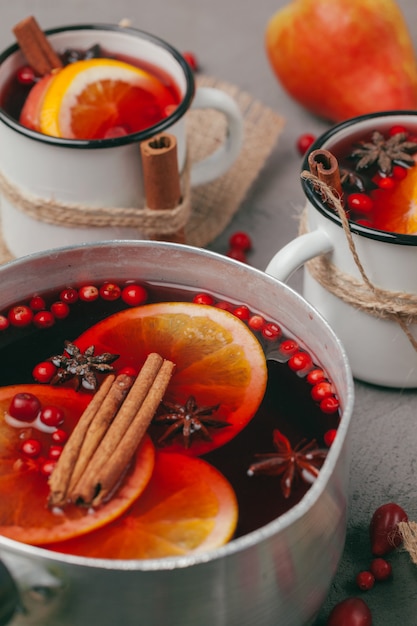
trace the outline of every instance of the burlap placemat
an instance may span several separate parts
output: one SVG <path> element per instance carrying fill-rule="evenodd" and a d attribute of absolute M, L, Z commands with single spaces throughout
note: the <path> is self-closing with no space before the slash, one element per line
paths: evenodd
<path fill-rule="evenodd" d="M 242 150 L 237 160 L 227 173 L 212 182 L 191 189 L 191 215 L 185 229 L 187 244 L 203 247 L 215 239 L 225 228 L 236 213 L 275 145 L 284 124 L 284 119 L 274 111 L 266 107 L 247 92 L 242 91 L 235 85 L 207 76 L 198 76 L 197 81 L 198 86 L 217 87 L 233 97 L 241 110 L 244 120 L 244 138 Z M 187 130 L 189 157 L 192 163 L 210 154 L 224 139 L 226 128 L 225 120 L 222 114 L 213 110 L 194 110 L 189 112 L 187 120 Z M 11 260 L 12 256 L 5 246 L 0 230 L 0 264 Z"/>

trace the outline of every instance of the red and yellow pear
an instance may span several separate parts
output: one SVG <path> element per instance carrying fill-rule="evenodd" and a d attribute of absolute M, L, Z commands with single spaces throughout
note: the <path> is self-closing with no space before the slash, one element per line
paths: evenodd
<path fill-rule="evenodd" d="M 314 114 L 333 122 L 337 122 L 356 116 L 384 110 L 417 109 L 417 59 L 408 28 L 401 10 L 394 0 L 293 0 L 269 19 L 266 29 L 266 51 L 273 70 L 283 88 L 300 104 Z"/>

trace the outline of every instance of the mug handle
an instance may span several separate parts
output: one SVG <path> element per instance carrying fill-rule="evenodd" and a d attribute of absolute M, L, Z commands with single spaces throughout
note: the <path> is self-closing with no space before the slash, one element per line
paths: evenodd
<path fill-rule="evenodd" d="M 269 274 L 281 281 L 286 282 L 294 272 L 302 266 L 307 261 L 321 254 L 329 252 L 333 249 L 333 245 L 328 236 L 323 230 L 319 229 L 301 235 L 294 239 L 277 252 L 271 260 L 266 268 L 265 273 Z"/>
<path fill-rule="evenodd" d="M 218 89 L 209 87 L 197 87 L 195 95 L 191 107 L 193 109 L 202 109 L 211 108 L 221 112 L 225 115 L 227 123 L 227 133 L 225 142 L 210 155 L 194 164 L 191 169 L 190 178 L 191 186 L 197 186 L 211 181 L 225 173 L 235 161 L 241 149 L 243 141 L 243 117 L 239 108 L 235 101 L 229 95 Z"/>

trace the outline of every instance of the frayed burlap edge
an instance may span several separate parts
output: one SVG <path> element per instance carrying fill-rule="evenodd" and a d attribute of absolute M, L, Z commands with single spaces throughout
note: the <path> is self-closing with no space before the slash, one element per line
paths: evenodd
<path fill-rule="evenodd" d="M 244 121 L 244 137 L 242 150 L 237 160 L 227 173 L 212 182 L 193 188 L 191 192 L 191 214 L 185 229 L 186 243 L 199 247 L 204 247 L 212 241 L 224 230 L 238 210 L 241 204 L 273 149 L 284 125 L 284 118 L 258 101 L 250 94 L 241 90 L 235 85 L 207 76 L 198 76 L 197 86 L 214 87 L 227 93 L 235 99 L 242 113 Z M 188 113 L 187 124 L 187 132 L 190 162 L 195 162 L 211 153 L 225 139 L 225 120 L 221 114 L 213 110 L 193 110 Z M 5 245 L 0 233 L 0 264 L 11 260 L 12 256 Z"/>

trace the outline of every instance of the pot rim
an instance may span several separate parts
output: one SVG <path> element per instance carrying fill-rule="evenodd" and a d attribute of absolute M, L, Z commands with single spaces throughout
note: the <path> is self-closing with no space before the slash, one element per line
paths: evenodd
<path fill-rule="evenodd" d="M 186 91 L 177 108 L 166 118 L 145 130 L 119 137 L 92 140 L 68 139 L 49 136 L 23 126 L 0 106 L 0 120 L 13 130 L 31 139 L 57 147 L 90 149 L 109 148 L 137 143 L 150 138 L 170 127 L 183 117 L 191 105 L 195 92 L 195 81 L 193 73 L 188 63 L 176 48 L 164 40 L 148 32 L 136 28 L 104 23 L 83 23 L 52 28 L 44 31 L 46 35 L 54 35 L 69 31 L 81 31 L 86 30 L 125 33 L 130 36 L 145 39 L 165 49 L 178 63 L 184 73 L 186 81 Z M 13 54 L 20 50 L 19 45 L 15 42 L 0 54 L 0 65 Z"/>
<path fill-rule="evenodd" d="M 309 149 L 304 158 L 302 164 L 302 171 L 309 170 L 308 161 L 308 156 L 313 150 L 320 149 L 328 140 L 332 138 L 338 133 L 357 123 L 384 117 L 386 118 L 405 117 L 410 116 L 417 120 L 417 112 L 412 110 L 392 110 L 371 113 L 351 118 L 333 126 L 319 137 L 316 140 Z M 361 225 L 349 220 L 349 224 L 351 232 L 360 236 L 386 243 L 410 246 L 417 246 L 417 235 L 410 235 L 379 230 L 374 228 Z M 310 202 L 323 216 L 336 224 L 341 228 L 343 227 L 340 217 L 333 211 L 323 204 L 311 185 L 306 179 L 302 178 L 301 182 L 305 195 Z"/>
<path fill-rule="evenodd" d="M 0 267 L 0 281 L 4 272 L 22 267 L 23 272 L 26 265 L 32 261 L 40 260 L 49 255 L 53 258 L 57 255 L 84 249 L 105 248 L 120 248 L 134 246 L 138 248 L 149 246 L 179 250 L 206 258 L 218 258 L 225 266 L 238 267 L 251 277 L 266 283 L 266 288 L 273 289 L 279 288 L 290 293 L 292 298 L 309 311 L 309 315 L 318 320 L 339 350 L 347 383 L 346 399 L 336 438 L 329 451 L 318 477 L 300 501 L 285 513 L 264 526 L 229 542 L 219 548 L 184 556 L 167 557 L 159 559 L 135 559 L 129 560 L 92 558 L 58 553 L 0 536 L 0 558 L 2 548 L 19 555 L 89 568 L 123 571 L 166 571 L 185 568 L 214 561 L 246 550 L 250 547 L 265 541 L 297 522 L 313 507 L 325 489 L 334 469 L 345 443 L 353 411 L 354 401 L 354 384 L 350 366 L 346 352 L 341 342 L 323 316 L 298 293 L 293 288 L 260 270 L 242 263 L 218 253 L 184 244 L 138 240 L 110 240 L 93 244 L 89 243 L 69 246 L 31 254 L 11 261 Z"/>

